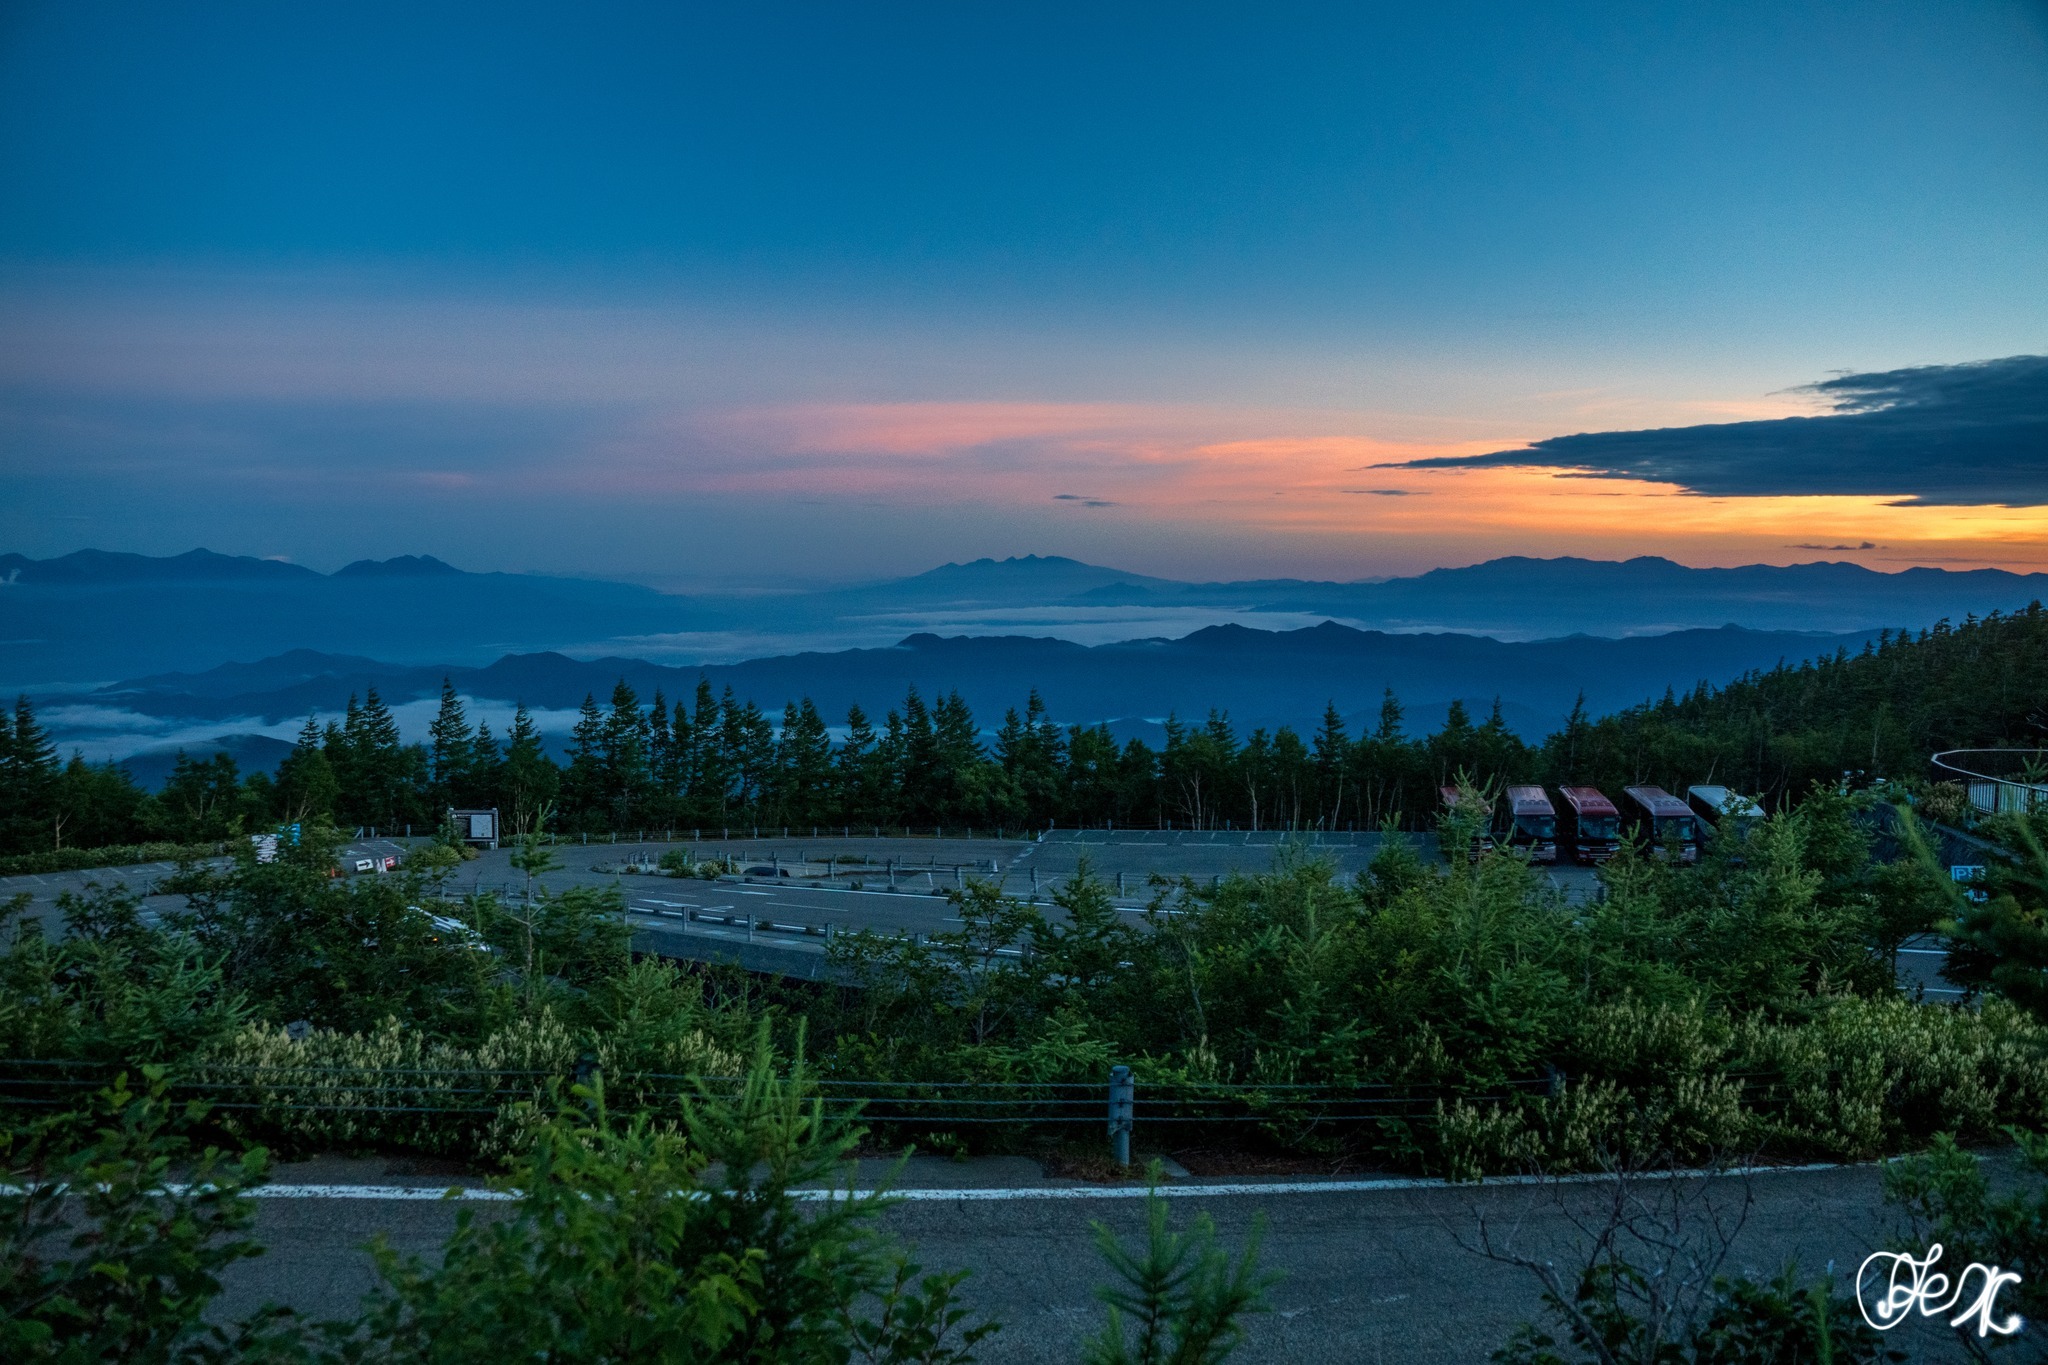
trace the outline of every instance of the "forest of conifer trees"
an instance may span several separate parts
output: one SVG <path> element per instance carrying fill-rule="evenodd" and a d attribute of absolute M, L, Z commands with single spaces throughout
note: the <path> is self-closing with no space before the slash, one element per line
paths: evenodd
<path fill-rule="evenodd" d="M 181 757 L 162 791 L 145 794 L 120 767 L 62 758 L 23 697 L 0 733 L 0 851 L 15 853 L 154 840 L 198 842 L 326 815 L 341 826 L 427 832 L 453 807 L 497 807 L 510 831 L 574 834 L 749 826 L 1148 827 L 1287 829 L 1373 828 L 1391 819 L 1416 828 L 1434 821 L 1437 788 L 1462 774 L 1476 782 L 1727 784 L 1779 806 L 1822 781 L 1925 777 L 1931 751 L 1969 745 L 2040 746 L 2048 734 L 2048 616 L 2037 603 L 2023 612 L 1887 635 L 1862 653 L 1785 666 L 1594 719 L 1579 708 L 1539 746 L 1525 742 L 1494 712 L 1477 722 L 1459 702 L 1434 734 L 1410 734 L 1399 699 L 1387 692 L 1369 733 L 1348 734 L 1334 700 L 1310 736 L 1284 726 L 1241 733 L 1226 714 L 1167 719 L 1161 745 L 1116 737 L 1108 725 L 1061 725 L 1033 690 L 990 731 L 955 692 L 927 700 L 914 689 L 877 720 L 858 707 L 830 721 L 806 698 L 774 712 L 701 682 L 691 698 L 639 697 L 622 681 L 604 701 L 588 696 L 560 762 L 522 705 L 502 734 L 471 720 L 462 698 L 447 686 L 425 742 L 409 744 L 374 689 L 323 725 L 310 717 L 275 774 L 240 773 L 229 756 Z"/>

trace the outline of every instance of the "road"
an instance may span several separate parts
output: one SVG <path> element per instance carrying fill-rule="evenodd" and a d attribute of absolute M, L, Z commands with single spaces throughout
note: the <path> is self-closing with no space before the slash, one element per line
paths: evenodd
<path fill-rule="evenodd" d="M 1245 1362 L 1482 1362 L 1519 1322 L 1540 1313 L 1539 1289 L 1528 1271 L 1487 1261 L 1459 1244 L 1472 1238 L 1481 1212 L 1497 1230 L 1518 1222 L 1521 1249 L 1564 1259 L 1573 1231 L 1568 1215 L 1593 1209 L 1604 1193 L 1600 1186 L 1447 1186 L 1430 1182 L 1391 1182 L 1392 1188 L 1360 1188 L 1291 1181 L 1256 1191 L 1203 1196 L 1201 1182 L 1189 1182 L 1172 1201 L 1177 1223 L 1206 1212 L 1228 1245 L 1240 1245 L 1265 1220 L 1263 1264 L 1286 1275 L 1272 1294 L 1273 1313 L 1253 1319 Z M 1091 1223 L 1099 1219 L 1129 1239 L 1140 1225 L 1142 1206 L 1127 1190 L 1077 1187 L 1044 1179 L 1034 1163 L 1013 1156 L 960 1163 L 918 1157 L 897 1184 L 917 1196 L 886 1214 L 887 1224 L 928 1269 L 967 1268 L 972 1305 L 1007 1325 L 982 1356 L 996 1362 L 1073 1361 L 1079 1340 L 1102 1320 L 1093 1292 L 1105 1272 L 1091 1245 Z M 273 1198 L 262 1201 L 256 1231 L 270 1253 L 229 1272 L 225 1308 L 241 1313 L 269 1298 L 317 1315 L 347 1314 L 373 1282 L 363 1243 L 380 1233 L 400 1250 L 432 1258 L 454 1221 L 457 1204 L 364 1198 Z M 1774 1172 L 1716 1181 L 1710 1196 L 1724 1211 L 1739 1206 L 1745 1187 L 1755 1198 L 1729 1267 L 1768 1277 L 1792 1257 L 1810 1272 L 1853 1269 L 1893 1231 L 1873 1167 Z M 283 1169 L 279 1178 L 431 1186 L 429 1177 L 387 1175 L 381 1162 L 325 1162 Z M 1935 1328 L 1916 1322 L 1893 1335 L 1918 1360 L 1958 1359 Z M 470 1205 L 486 1217 L 502 1215 L 503 1204 Z"/>

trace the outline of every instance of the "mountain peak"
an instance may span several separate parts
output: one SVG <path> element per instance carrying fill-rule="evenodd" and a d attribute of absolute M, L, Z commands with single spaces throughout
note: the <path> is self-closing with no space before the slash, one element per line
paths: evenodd
<path fill-rule="evenodd" d="M 336 571 L 334 577 L 417 577 L 461 575 L 462 571 L 430 555 L 404 555 L 381 561 L 366 559 L 353 562 Z"/>

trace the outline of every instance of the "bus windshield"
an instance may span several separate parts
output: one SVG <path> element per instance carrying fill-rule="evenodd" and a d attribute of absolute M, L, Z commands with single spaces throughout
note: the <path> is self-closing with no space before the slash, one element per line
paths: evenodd
<path fill-rule="evenodd" d="M 1589 816 L 1581 819 L 1579 823 L 1580 838 L 1592 840 L 1619 840 L 1619 816 Z"/>
<path fill-rule="evenodd" d="M 1659 844 L 1674 842 L 1690 842 L 1694 837 L 1693 821 L 1688 817 L 1668 817 L 1657 820 L 1657 836 Z"/>
<path fill-rule="evenodd" d="M 1555 817 L 1550 815 L 1517 816 L 1515 822 L 1517 832 L 1520 837 L 1540 841 L 1550 841 L 1556 838 L 1556 824 Z"/>

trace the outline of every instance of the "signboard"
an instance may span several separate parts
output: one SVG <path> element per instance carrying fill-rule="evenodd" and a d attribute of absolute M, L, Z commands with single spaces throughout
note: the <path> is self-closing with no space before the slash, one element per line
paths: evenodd
<path fill-rule="evenodd" d="M 1974 903 L 1982 903 L 1988 900 L 1988 893 L 1967 885 L 1984 880 L 1986 869 L 1984 865 L 1955 865 L 1950 868 L 1951 877 L 1954 882 L 1966 885 L 1964 893 L 1965 897 Z"/>
<path fill-rule="evenodd" d="M 447 815 L 457 837 L 468 843 L 477 843 L 495 847 L 500 837 L 498 813 L 496 809 L 451 810 Z"/>
<path fill-rule="evenodd" d="M 250 835 L 251 842 L 255 850 L 255 861 L 260 864 L 274 863 L 277 859 L 279 836 L 275 834 Z"/>

